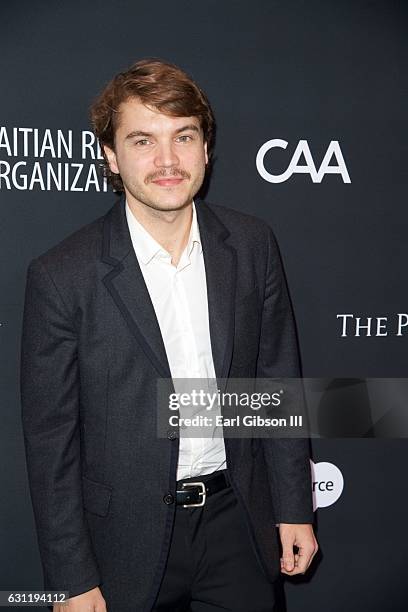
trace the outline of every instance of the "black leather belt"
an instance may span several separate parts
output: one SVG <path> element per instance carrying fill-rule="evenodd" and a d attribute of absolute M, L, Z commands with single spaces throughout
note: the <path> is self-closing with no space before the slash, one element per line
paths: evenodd
<path fill-rule="evenodd" d="M 220 471 L 220 472 L 210 478 L 206 478 L 200 481 L 198 476 L 197 480 L 186 482 L 181 481 L 177 483 L 176 500 L 176 504 L 185 507 L 197 507 L 204 506 L 207 497 L 230 486 L 230 484 L 225 475 L 225 473 Z"/>

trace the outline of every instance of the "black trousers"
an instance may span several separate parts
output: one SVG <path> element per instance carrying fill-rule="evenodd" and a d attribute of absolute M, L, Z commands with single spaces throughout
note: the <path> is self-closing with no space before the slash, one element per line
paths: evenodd
<path fill-rule="evenodd" d="M 202 612 L 219 611 L 242 612 L 273 612 L 275 600 L 274 587 L 265 574 L 253 550 L 243 512 L 238 502 L 231 486 L 208 497 L 203 507 L 184 508 L 177 505 L 174 529 L 165 573 L 153 612 Z M 188 478 L 180 482 L 200 480 L 205 481 L 211 474 L 196 478 Z"/>

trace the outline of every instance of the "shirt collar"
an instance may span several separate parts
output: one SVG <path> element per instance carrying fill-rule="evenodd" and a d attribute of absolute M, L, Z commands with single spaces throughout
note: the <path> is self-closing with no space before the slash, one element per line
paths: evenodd
<path fill-rule="evenodd" d="M 197 244 L 199 248 L 199 253 L 202 254 L 202 246 L 199 229 L 197 218 L 196 209 L 194 201 L 193 200 L 192 206 L 193 210 L 192 221 L 189 237 L 187 245 L 187 255 L 190 256 L 192 250 L 195 244 Z"/>
<path fill-rule="evenodd" d="M 126 216 L 132 242 L 136 254 L 139 261 L 146 265 L 158 255 L 169 257 L 169 253 L 158 243 L 136 218 L 132 212 L 126 200 Z M 199 253 L 202 253 L 202 247 L 199 230 L 195 205 L 194 200 L 192 206 L 193 210 L 192 223 L 186 249 L 186 254 L 189 259 L 195 244 L 198 244 L 199 249 Z"/>

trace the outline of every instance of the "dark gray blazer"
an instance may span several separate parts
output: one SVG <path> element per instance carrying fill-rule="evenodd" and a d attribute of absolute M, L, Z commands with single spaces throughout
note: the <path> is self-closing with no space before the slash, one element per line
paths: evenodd
<path fill-rule="evenodd" d="M 178 438 L 159 439 L 156 434 L 155 410 L 157 377 L 171 378 L 166 354 L 155 313 L 133 249 L 125 215 L 125 200 L 122 196 L 105 215 L 83 227 L 29 264 L 25 298 L 21 361 L 22 415 L 29 480 L 46 590 L 68 590 L 73 597 L 100 584 L 109 612 L 150 611 L 164 571 L 176 505 L 163 501 L 167 493 L 175 494 Z M 207 281 L 211 344 L 217 378 L 298 376 L 297 346 L 292 314 L 275 239 L 270 228 L 260 219 L 197 200 L 197 214 L 203 249 Z M 274 523 L 313 523 L 308 441 L 301 439 L 225 439 L 226 455 L 234 489 L 246 513 L 254 549 L 266 574 L 274 581 L 279 572 L 278 534 Z"/>

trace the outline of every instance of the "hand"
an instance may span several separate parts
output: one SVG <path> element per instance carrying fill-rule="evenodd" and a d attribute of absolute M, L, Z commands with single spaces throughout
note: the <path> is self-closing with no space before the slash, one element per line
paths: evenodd
<path fill-rule="evenodd" d="M 106 603 L 98 586 L 89 591 L 68 599 L 64 604 L 55 604 L 53 607 L 53 612 L 107 612 Z"/>
<path fill-rule="evenodd" d="M 292 576 L 296 574 L 304 574 L 308 568 L 314 556 L 318 550 L 318 544 L 314 535 L 312 524 L 292 524 L 280 523 L 279 528 L 279 532 L 283 551 L 281 560 L 281 572 L 288 575 Z M 294 545 L 299 549 L 296 555 L 293 550 Z"/>

